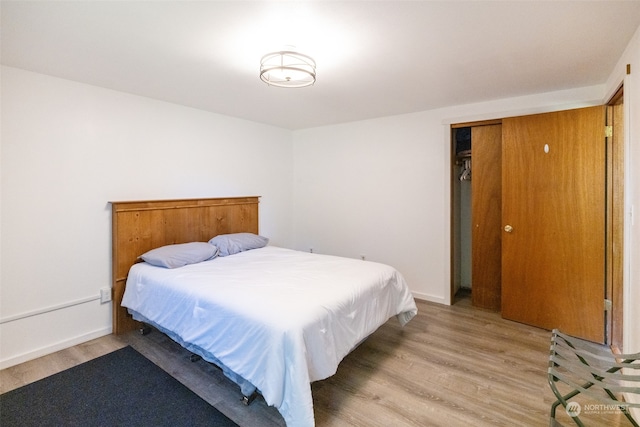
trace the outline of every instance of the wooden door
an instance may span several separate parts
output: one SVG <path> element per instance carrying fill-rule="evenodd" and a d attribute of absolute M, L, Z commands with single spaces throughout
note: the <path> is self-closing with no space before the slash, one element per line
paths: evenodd
<path fill-rule="evenodd" d="M 502 129 L 503 135 L 502 215 L 504 229 L 502 237 L 502 314 L 504 318 L 549 329 L 558 328 L 569 334 L 596 342 L 604 343 L 605 249 L 605 107 L 594 107 L 520 117 L 503 119 Z"/>
<path fill-rule="evenodd" d="M 500 310 L 501 296 L 501 183 L 502 176 L 501 167 L 501 153 L 502 133 L 500 124 L 476 126 L 471 128 L 472 151 L 472 237 L 472 304 L 477 307 L 498 311 Z"/>

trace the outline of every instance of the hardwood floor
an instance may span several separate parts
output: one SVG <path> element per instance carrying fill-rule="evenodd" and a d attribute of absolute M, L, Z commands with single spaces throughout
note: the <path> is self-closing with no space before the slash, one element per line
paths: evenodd
<path fill-rule="evenodd" d="M 555 399 L 548 385 L 546 372 L 550 332 L 505 320 L 497 313 L 472 308 L 469 298 L 463 298 L 451 307 L 418 300 L 419 315 L 402 329 L 394 317 L 344 359 L 335 376 L 312 384 L 316 426 L 405 427 L 442 426 L 549 426 L 549 407 Z M 262 398 L 257 398 L 249 407 L 242 405 L 239 388 L 224 377 L 218 369 L 204 361 L 190 362 L 188 352 L 155 330 L 145 337 L 133 332 L 123 336 L 107 336 L 16 366 L 0 371 L 0 393 L 8 391 L 122 347 L 130 345 L 160 366 L 243 427 L 284 427 L 284 421 L 275 408 L 267 406 Z M 626 426 L 628 421 L 618 414 L 596 414 L 581 416 L 587 426 Z M 556 418 L 564 426 L 575 425 L 561 406 Z"/>

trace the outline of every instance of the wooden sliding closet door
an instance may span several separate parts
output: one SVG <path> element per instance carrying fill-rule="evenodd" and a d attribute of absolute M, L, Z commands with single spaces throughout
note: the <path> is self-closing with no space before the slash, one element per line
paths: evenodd
<path fill-rule="evenodd" d="M 605 247 L 605 109 L 601 106 L 521 117 L 502 119 L 503 142 L 502 217 L 502 314 L 504 318 L 548 329 L 559 328 L 566 333 L 600 343 L 604 341 Z"/>
<path fill-rule="evenodd" d="M 472 304 L 477 307 L 498 311 L 500 310 L 501 296 L 501 183 L 502 176 L 501 167 L 501 153 L 502 133 L 500 124 L 476 126 L 471 128 L 472 150 L 472 236 Z"/>

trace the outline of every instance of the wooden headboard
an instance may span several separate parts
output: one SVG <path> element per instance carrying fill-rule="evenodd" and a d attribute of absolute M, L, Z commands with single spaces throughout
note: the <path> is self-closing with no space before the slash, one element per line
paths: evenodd
<path fill-rule="evenodd" d="M 164 245 L 200 241 L 206 241 L 219 234 L 246 232 L 258 234 L 258 196 L 246 197 L 141 201 L 110 202 L 112 206 L 112 287 L 113 309 L 113 334 L 121 334 L 134 329 L 139 326 L 121 305 L 129 270 L 138 260 L 139 256 L 150 250 Z"/>

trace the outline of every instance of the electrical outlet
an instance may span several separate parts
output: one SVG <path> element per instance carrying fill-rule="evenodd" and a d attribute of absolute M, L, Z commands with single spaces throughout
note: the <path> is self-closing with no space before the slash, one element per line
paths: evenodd
<path fill-rule="evenodd" d="M 100 289 L 100 303 L 104 303 L 108 302 L 112 300 L 111 295 L 111 288 L 107 287 L 105 287 Z"/>

